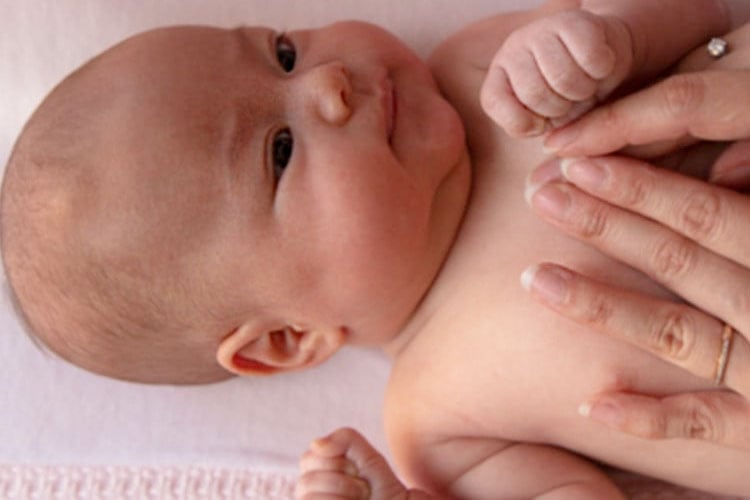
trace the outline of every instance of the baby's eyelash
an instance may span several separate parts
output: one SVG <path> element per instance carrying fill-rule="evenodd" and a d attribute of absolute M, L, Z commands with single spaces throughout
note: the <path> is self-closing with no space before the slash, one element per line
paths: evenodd
<path fill-rule="evenodd" d="M 270 156 L 270 160 L 273 168 L 274 178 L 278 181 L 281 177 L 286 169 L 291 159 L 293 153 L 294 141 L 290 128 L 283 128 L 274 134 L 271 141 Z"/>
<path fill-rule="evenodd" d="M 297 54 L 296 53 L 296 48 L 293 42 L 288 35 L 282 33 L 275 38 L 275 45 L 276 57 L 279 64 L 284 71 L 288 73 L 292 71 L 295 67 Z"/>

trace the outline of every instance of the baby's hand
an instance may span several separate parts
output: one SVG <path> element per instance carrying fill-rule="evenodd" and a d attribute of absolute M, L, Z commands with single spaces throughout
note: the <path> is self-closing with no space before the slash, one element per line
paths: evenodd
<path fill-rule="evenodd" d="M 300 461 L 301 475 L 296 488 L 295 495 L 299 500 L 352 499 L 367 499 L 382 500 L 399 498 L 404 499 L 408 497 L 407 490 L 394 474 L 383 456 L 374 449 L 358 432 L 348 428 L 342 428 L 326 437 L 314 440 Z"/>
<path fill-rule="evenodd" d="M 601 17 L 582 10 L 573 9 L 560 12 L 537 20 L 511 33 L 493 59 L 481 91 L 481 104 L 486 113 L 512 137 L 539 136 L 551 127 L 561 126 L 583 114 L 617 87 L 629 74 L 632 64 L 632 43 L 627 27 L 620 21 L 613 18 Z"/>

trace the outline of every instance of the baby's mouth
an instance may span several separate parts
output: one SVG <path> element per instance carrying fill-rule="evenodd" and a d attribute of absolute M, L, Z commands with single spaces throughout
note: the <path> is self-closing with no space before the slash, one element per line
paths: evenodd
<path fill-rule="evenodd" d="M 389 143 L 391 143 L 394 131 L 396 127 L 397 109 L 398 111 L 397 100 L 397 95 L 395 87 L 391 78 L 386 78 L 383 85 L 383 97 L 382 95 L 385 118 L 386 135 Z"/>

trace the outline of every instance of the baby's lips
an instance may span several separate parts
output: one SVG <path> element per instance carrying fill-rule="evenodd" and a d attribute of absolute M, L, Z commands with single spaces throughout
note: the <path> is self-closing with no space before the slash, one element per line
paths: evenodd
<path fill-rule="evenodd" d="M 397 96 L 393 81 L 390 77 L 386 76 L 381 86 L 381 96 L 382 104 L 385 120 L 386 136 L 389 142 L 391 141 L 396 124 L 397 110 Z"/>

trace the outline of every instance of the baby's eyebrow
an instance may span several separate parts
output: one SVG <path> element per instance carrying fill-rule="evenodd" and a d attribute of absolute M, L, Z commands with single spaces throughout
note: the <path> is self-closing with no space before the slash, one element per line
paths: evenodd
<path fill-rule="evenodd" d="M 268 61 L 269 56 L 273 54 L 273 44 L 275 39 L 275 35 L 274 31 L 269 29 L 265 36 L 252 36 L 250 27 L 244 26 L 239 26 L 233 30 L 235 45 L 239 58 L 252 58 L 260 62 Z"/>
<path fill-rule="evenodd" d="M 243 58 L 248 51 L 248 48 L 252 46 L 252 44 L 247 32 L 248 31 L 246 26 L 238 26 L 232 30 L 234 45 L 238 58 Z"/>
<path fill-rule="evenodd" d="M 260 181 L 261 177 L 266 180 L 271 180 L 271 175 L 265 159 L 267 138 L 273 128 L 271 124 L 271 116 L 259 109 L 253 108 L 250 103 L 235 106 L 225 114 L 221 124 L 222 130 L 219 145 L 219 153 L 229 176 L 233 179 L 244 178 L 250 172 L 252 176 Z"/>
<path fill-rule="evenodd" d="M 231 113 L 228 113 L 228 117 L 224 120 L 222 138 L 220 146 L 221 151 L 225 159 L 225 162 L 231 171 L 235 171 L 239 162 L 244 143 L 244 135 L 240 131 L 238 125 L 240 121 L 242 112 L 239 108 L 234 108 Z"/>

